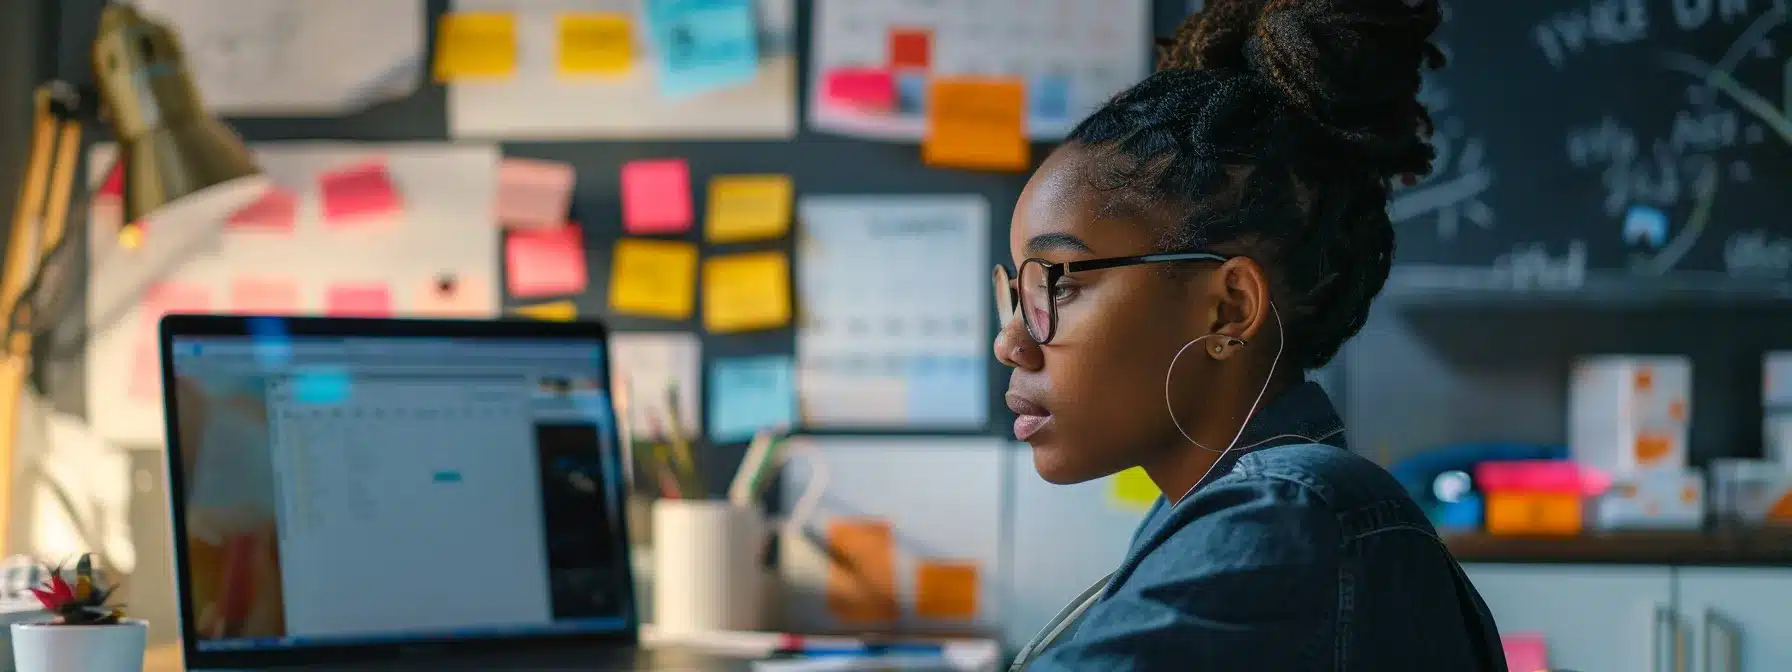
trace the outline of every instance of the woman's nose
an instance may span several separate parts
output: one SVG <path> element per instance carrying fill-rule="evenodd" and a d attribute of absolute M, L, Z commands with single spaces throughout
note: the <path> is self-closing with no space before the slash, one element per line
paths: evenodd
<path fill-rule="evenodd" d="M 994 342 L 994 353 L 999 362 L 1012 368 L 1021 368 L 1029 370 L 1039 370 L 1043 365 L 1043 354 L 1039 346 L 1026 332 L 1021 320 L 1017 317 L 1000 327 Z"/>

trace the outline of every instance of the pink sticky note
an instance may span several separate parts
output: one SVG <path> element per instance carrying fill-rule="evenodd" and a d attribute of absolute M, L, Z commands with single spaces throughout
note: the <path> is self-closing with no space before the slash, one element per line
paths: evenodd
<path fill-rule="evenodd" d="M 248 230 L 281 233 L 289 233 L 293 230 L 298 207 L 298 197 L 289 190 L 282 188 L 275 188 L 270 190 L 259 199 L 233 213 L 227 220 L 227 226 L 234 230 Z"/>
<path fill-rule="evenodd" d="M 505 257 L 508 289 L 511 295 L 524 298 L 583 293 L 587 285 L 588 276 L 581 228 L 576 224 L 569 224 L 564 228 L 514 231 L 507 235 Z"/>
<path fill-rule="evenodd" d="M 384 217 L 397 213 L 402 208 L 400 197 L 383 161 L 376 160 L 325 173 L 318 178 L 324 217 L 331 226 L 350 226 L 365 223 L 366 219 Z"/>
<path fill-rule="evenodd" d="M 299 290 L 294 281 L 258 278 L 239 278 L 233 282 L 230 291 L 230 311 L 236 314 L 259 315 L 291 315 L 297 312 L 299 301 Z"/>
<path fill-rule="evenodd" d="M 168 314 L 202 313 L 210 310 L 210 292 L 204 286 L 161 283 L 149 287 L 144 294 L 140 310 L 141 321 L 133 348 L 132 371 L 127 393 L 131 398 L 147 401 L 156 399 L 160 392 L 160 377 L 158 327 L 161 317 Z"/>
<path fill-rule="evenodd" d="M 1502 634 L 1501 641 L 1509 672 L 1540 672 L 1548 669 L 1547 643 L 1543 635 L 1531 633 Z"/>
<path fill-rule="evenodd" d="M 518 159 L 504 159 L 498 168 L 499 183 L 496 199 L 496 217 L 500 224 L 510 227 L 558 227 L 565 223 L 570 206 L 571 194 L 575 179 L 572 167 L 566 163 Z"/>
<path fill-rule="evenodd" d="M 847 68 L 830 71 L 825 77 L 823 87 L 823 99 L 827 104 L 867 112 L 885 112 L 894 108 L 897 100 L 897 89 L 894 76 L 890 71 L 864 68 Z"/>
<path fill-rule="evenodd" d="M 490 312 L 491 288 L 485 280 L 475 277 L 445 274 L 422 283 L 417 287 L 413 312 L 420 316 L 439 317 L 484 317 Z"/>
<path fill-rule="evenodd" d="M 339 284 L 328 289 L 326 293 L 326 315 L 340 317 L 389 317 L 392 312 L 390 291 L 384 284 L 365 283 L 367 284 Z"/>
<path fill-rule="evenodd" d="M 624 165 L 620 173 L 625 232 L 632 234 L 661 234 L 682 232 L 691 228 L 693 217 L 689 167 L 687 161 L 680 159 L 636 160 Z"/>

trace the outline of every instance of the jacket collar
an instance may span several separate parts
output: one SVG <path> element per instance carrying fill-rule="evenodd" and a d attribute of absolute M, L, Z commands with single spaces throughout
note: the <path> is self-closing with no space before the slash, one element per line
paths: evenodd
<path fill-rule="evenodd" d="M 1197 484 L 1197 489 L 1231 472 L 1240 458 L 1253 452 L 1279 446 L 1309 443 L 1318 443 L 1348 450 L 1343 431 L 1343 423 L 1323 388 L 1315 382 L 1305 381 L 1282 392 L 1253 416 L 1233 447 L 1225 451 Z"/>

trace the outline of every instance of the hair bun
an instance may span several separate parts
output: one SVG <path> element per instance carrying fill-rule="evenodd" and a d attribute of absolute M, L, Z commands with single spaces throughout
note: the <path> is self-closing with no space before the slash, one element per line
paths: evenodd
<path fill-rule="evenodd" d="M 1433 152 L 1423 137 L 1431 132 L 1429 115 L 1418 100 L 1422 68 L 1441 68 L 1444 56 L 1429 39 L 1442 20 L 1438 0 L 1267 0 L 1256 15 L 1250 32 L 1239 47 L 1244 67 L 1271 82 L 1300 110 L 1317 122 L 1333 149 L 1344 150 L 1374 167 L 1383 177 L 1429 172 Z"/>

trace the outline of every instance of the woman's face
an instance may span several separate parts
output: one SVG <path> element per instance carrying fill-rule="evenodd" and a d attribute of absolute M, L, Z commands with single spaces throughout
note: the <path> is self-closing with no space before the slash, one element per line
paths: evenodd
<path fill-rule="evenodd" d="M 1141 265 L 1069 274 L 1057 285 L 1057 327 L 1049 345 L 1040 346 L 1028 336 L 1018 316 L 997 333 L 995 355 L 1013 370 L 1005 400 L 1019 416 L 1015 434 L 1032 446 L 1036 469 L 1048 481 L 1062 484 L 1086 481 L 1149 462 L 1155 452 L 1186 443 L 1166 411 L 1166 375 L 1174 357 L 1191 339 L 1212 332 L 1220 301 L 1209 288 L 1211 272 L 1167 276 L 1162 265 Z M 1102 215 L 1105 197 L 1084 180 L 1087 151 L 1070 144 L 1053 153 L 1025 187 L 1014 212 L 1009 236 L 1013 264 L 1035 257 L 1055 262 L 1137 255 L 1155 251 L 1164 229 L 1140 216 Z M 1212 380 L 1214 362 L 1194 346 L 1177 359 L 1175 395 L 1179 421 L 1193 432 L 1202 421 L 1197 400 L 1203 385 L 1189 381 Z"/>

